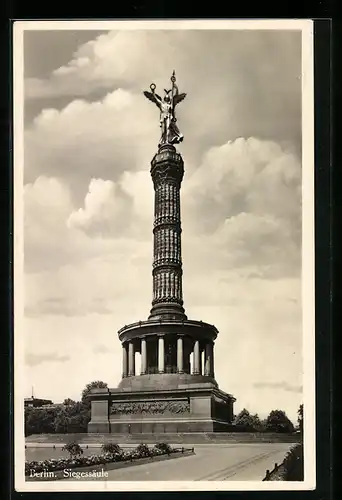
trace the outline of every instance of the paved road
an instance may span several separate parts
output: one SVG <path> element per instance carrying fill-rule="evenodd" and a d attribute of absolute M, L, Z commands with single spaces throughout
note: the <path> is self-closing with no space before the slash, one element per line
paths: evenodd
<path fill-rule="evenodd" d="M 261 481 L 265 474 L 266 469 L 272 469 L 275 463 L 281 463 L 291 445 L 279 443 L 266 444 L 231 444 L 209 445 L 195 445 L 195 455 L 180 458 L 119 469 L 108 472 L 108 481 L 216 481 Z"/>
<path fill-rule="evenodd" d="M 236 443 L 232 444 L 202 444 L 186 445 L 186 449 L 194 446 L 196 454 L 189 456 L 139 465 L 135 465 L 125 468 L 108 471 L 108 481 L 261 481 L 265 475 L 265 471 L 273 469 L 275 463 L 281 463 L 292 444 L 286 443 Z M 28 456 L 32 453 L 47 454 L 47 456 L 31 457 L 26 459 L 42 459 L 50 457 L 52 444 L 46 445 L 25 450 Z M 99 447 L 92 446 L 85 451 L 85 455 L 97 452 Z M 56 445 L 55 453 L 60 455 L 60 445 Z M 121 445 L 125 447 L 131 447 L 136 445 Z M 95 479 L 87 479 L 93 481 Z M 179 447 L 179 444 L 174 446 Z"/>

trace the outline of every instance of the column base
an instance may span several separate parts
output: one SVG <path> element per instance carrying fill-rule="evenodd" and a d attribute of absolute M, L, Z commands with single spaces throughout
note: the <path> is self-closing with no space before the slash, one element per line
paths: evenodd
<path fill-rule="evenodd" d="M 178 320 L 182 321 L 187 320 L 187 316 L 186 316 L 184 308 L 180 305 L 175 303 L 158 303 L 153 305 L 149 315 L 148 319 L 163 319 Z"/>

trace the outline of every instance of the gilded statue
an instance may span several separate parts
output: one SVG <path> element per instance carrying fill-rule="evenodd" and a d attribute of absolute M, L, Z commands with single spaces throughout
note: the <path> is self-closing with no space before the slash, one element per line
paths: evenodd
<path fill-rule="evenodd" d="M 156 104 L 160 111 L 160 116 L 161 138 L 159 142 L 159 147 L 169 144 L 180 144 L 183 140 L 183 135 L 179 130 L 177 123 L 177 119 L 175 115 L 175 111 L 176 105 L 182 101 L 186 97 L 186 93 L 179 93 L 178 87 L 176 84 L 175 70 L 171 77 L 172 87 L 168 90 L 164 89 L 164 97 L 162 98 L 155 92 L 156 86 L 153 82 L 150 86 L 151 92 L 144 91 L 144 94 L 148 99 Z"/>

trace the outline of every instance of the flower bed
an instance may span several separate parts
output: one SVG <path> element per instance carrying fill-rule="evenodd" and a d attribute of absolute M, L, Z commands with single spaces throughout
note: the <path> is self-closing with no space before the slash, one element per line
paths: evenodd
<path fill-rule="evenodd" d="M 25 476 L 29 476 L 33 469 L 36 473 L 43 472 L 49 472 L 60 471 L 66 469 L 70 469 L 86 467 L 91 467 L 113 463 L 126 462 L 131 462 L 142 459 L 158 457 L 164 455 L 169 455 L 176 453 L 183 453 L 187 450 L 183 448 L 173 448 L 167 444 L 163 443 L 159 443 L 153 447 L 148 447 L 147 445 L 141 444 L 134 449 L 126 451 L 117 446 L 114 453 L 103 451 L 100 455 L 82 456 L 72 456 L 69 458 L 63 458 L 51 459 L 40 461 L 25 461 Z"/>

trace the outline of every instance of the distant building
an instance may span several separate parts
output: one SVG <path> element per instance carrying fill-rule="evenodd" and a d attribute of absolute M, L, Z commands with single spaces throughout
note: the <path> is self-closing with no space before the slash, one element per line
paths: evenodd
<path fill-rule="evenodd" d="M 38 407 L 42 407 L 45 405 L 53 405 L 53 401 L 52 400 L 36 398 L 35 397 L 31 397 L 29 398 L 24 398 L 24 406 L 25 408 L 29 407 L 33 407 L 37 408 Z"/>
<path fill-rule="evenodd" d="M 52 403 L 44 404 L 38 408 L 43 409 L 53 409 L 62 407 L 66 406 L 62 403 L 54 403 L 50 402 Z"/>

